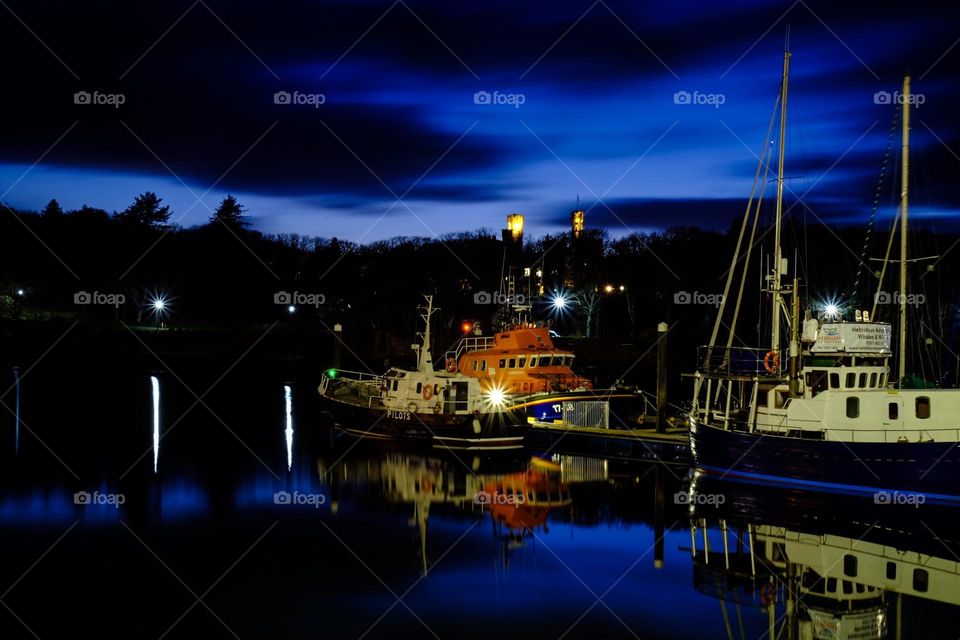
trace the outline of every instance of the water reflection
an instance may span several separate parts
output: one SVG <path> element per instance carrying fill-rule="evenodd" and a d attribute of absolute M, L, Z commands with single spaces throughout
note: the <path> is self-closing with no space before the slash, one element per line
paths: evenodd
<path fill-rule="evenodd" d="M 156 376 L 151 376 L 152 404 L 153 432 L 153 469 L 155 473 L 157 472 L 158 464 L 160 437 L 160 392 L 159 381 Z"/>
<path fill-rule="evenodd" d="M 734 637 L 727 609 L 729 605 L 740 620 L 743 608 L 758 608 L 767 612 L 769 637 L 819 638 L 955 638 L 952 630 L 960 620 L 960 544 L 953 538 L 955 510 L 939 505 L 892 505 L 850 496 L 825 495 L 718 481 L 696 474 L 690 488 L 691 538 L 695 589 L 720 600 L 728 637 Z M 930 613 L 939 619 L 931 623 Z"/>
<path fill-rule="evenodd" d="M 293 459 L 293 438 L 294 434 L 292 412 L 292 390 L 290 385 L 284 385 L 285 413 L 286 422 L 285 423 L 285 435 L 287 454 L 287 466 L 289 472 L 292 469 Z"/>

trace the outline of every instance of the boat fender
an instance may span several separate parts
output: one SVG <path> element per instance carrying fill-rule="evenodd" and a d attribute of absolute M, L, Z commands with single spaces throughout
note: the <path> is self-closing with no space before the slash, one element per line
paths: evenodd
<path fill-rule="evenodd" d="M 780 358 L 778 352 L 771 350 L 765 354 L 763 361 L 764 369 L 769 373 L 773 375 L 779 373 L 780 365 Z"/>
<path fill-rule="evenodd" d="M 408 404 L 408 411 L 411 413 L 416 413 L 417 407 L 416 403 L 412 402 Z"/>
<path fill-rule="evenodd" d="M 449 373 L 453 373 L 457 371 L 457 363 L 456 359 L 452 357 L 448 357 L 446 360 L 446 369 Z"/>
<path fill-rule="evenodd" d="M 476 418 L 474 418 L 472 422 L 473 433 L 478 435 L 480 434 L 482 429 L 480 420 Z"/>

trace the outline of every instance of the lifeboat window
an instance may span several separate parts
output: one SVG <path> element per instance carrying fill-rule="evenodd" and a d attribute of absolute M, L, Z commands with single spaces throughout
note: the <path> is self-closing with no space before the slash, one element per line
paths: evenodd
<path fill-rule="evenodd" d="M 890 420 L 898 420 L 899 416 L 899 404 L 895 402 L 889 402 L 888 405 L 888 416 Z"/>
<path fill-rule="evenodd" d="M 928 419 L 930 416 L 930 398 L 926 396 L 921 396 L 916 398 L 915 403 L 915 414 L 918 419 Z"/>
<path fill-rule="evenodd" d="M 843 558 L 843 567 L 844 575 L 850 577 L 857 577 L 857 557 L 847 553 Z"/>
<path fill-rule="evenodd" d="M 845 388 L 854 388 L 856 381 L 856 374 L 851 372 L 847 374 L 845 380 Z"/>
<path fill-rule="evenodd" d="M 870 388 L 876 388 L 877 386 L 877 374 L 873 372 L 870 376 L 870 385 L 869 383 Z"/>
<path fill-rule="evenodd" d="M 500 360 L 499 358 L 499 368 L 502 369 L 506 367 L 506 359 L 501 358 Z"/>
<path fill-rule="evenodd" d="M 510 358 L 509 361 L 509 368 L 514 369 L 512 368 L 516 368 L 516 358 Z"/>
<path fill-rule="evenodd" d="M 537 365 L 537 358 L 534 356 L 530 358 L 530 362 L 529 364 L 530 368 L 535 368 Z"/>
<path fill-rule="evenodd" d="M 913 572 L 913 589 L 918 592 L 924 593 L 927 592 L 929 584 L 929 575 L 926 570 L 917 568 Z"/>
<path fill-rule="evenodd" d="M 897 576 L 897 566 L 895 562 L 887 562 L 886 567 L 886 578 L 889 580 L 895 580 Z"/>
<path fill-rule="evenodd" d="M 838 373 L 830 373 L 830 388 L 840 388 L 840 378 Z"/>
<path fill-rule="evenodd" d="M 481 365 L 480 367 L 481 371 L 485 371 L 487 367 L 487 364 L 486 360 L 482 360 L 484 361 L 481 361 Z"/>
<path fill-rule="evenodd" d="M 416 388 L 416 393 L 419 394 L 422 392 L 422 387 L 423 387 L 422 383 L 419 383 L 418 381 Z"/>
<path fill-rule="evenodd" d="M 526 359 L 525 357 L 521 357 L 519 358 L 518 359 L 518 368 L 525 368 L 526 363 Z"/>
<path fill-rule="evenodd" d="M 846 398 L 846 416 L 849 418 L 859 418 L 860 407 L 859 398 L 854 396 Z"/>
<path fill-rule="evenodd" d="M 472 367 L 473 371 L 477 371 L 478 367 L 478 362 L 477 360 L 473 360 L 472 363 Z"/>
<path fill-rule="evenodd" d="M 864 372 L 859 375 L 859 382 L 858 384 L 859 388 L 866 388 L 867 384 L 867 374 Z"/>
<path fill-rule="evenodd" d="M 433 395 L 435 396 L 439 395 L 439 384 L 435 384 L 434 387 Z"/>

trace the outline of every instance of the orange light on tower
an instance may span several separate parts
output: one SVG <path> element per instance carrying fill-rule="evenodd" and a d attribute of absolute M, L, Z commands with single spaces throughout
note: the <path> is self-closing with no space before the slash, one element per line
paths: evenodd
<path fill-rule="evenodd" d="M 578 209 L 571 212 L 571 230 L 574 239 L 579 238 L 583 231 L 584 227 L 585 215 L 583 210 Z"/>
<path fill-rule="evenodd" d="M 511 238 L 516 242 L 522 241 L 524 222 L 524 216 L 519 213 L 512 213 L 507 216 L 507 229 L 509 232 Z"/>
<path fill-rule="evenodd" d="M 474 322 L 464 321 L 461 326 L 462 333 L 471 333 L 474 328 Z"/>

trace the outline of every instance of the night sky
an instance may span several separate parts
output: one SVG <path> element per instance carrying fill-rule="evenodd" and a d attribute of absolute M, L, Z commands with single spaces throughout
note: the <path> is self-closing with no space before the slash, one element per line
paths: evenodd
<path fill-rule="evenodd" d="M 799 221 L 866 224 L 896 108 L 878 92 L 894 93 L 908 71 L 922 102 L 913 113 L 913 214 L 940 229 L 957 225 L 960 139 L 956 118 L 960 96 L 960 10 L 938 2 L 631 2 L 612 0 L 573 2 L 272 2 L 60 3 L 8 0 L 0 3 L 0 52 L 4 58 L 4 115 L 0 129 L 0 200 L 13 207 L 37 210 L 55 196 L 66 210 L 86 205 L 120 211 L 141 191 L 154 190 L 173 207 L 173 220 L 185 226 L 205 223 L 220 198 L 232 192 L 247 206 L 255 229 L 371 241 L 396 236 L 431 236 L 483 227 L 499 230 L 507 213 L 521 211 L 533 236 L 564 229 L 579 195 L 590 226 L 605 226 L 613 236 L 690 224 L 723 231 L 742 212 L 779 86 L 787 25 L 793 54 L 788 119 L 787 204 Z M 889 181 L 882 202 L 895 202 L 896 185 Z"/>

